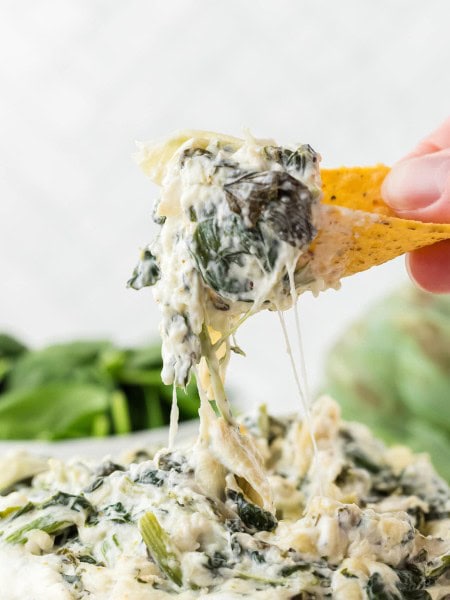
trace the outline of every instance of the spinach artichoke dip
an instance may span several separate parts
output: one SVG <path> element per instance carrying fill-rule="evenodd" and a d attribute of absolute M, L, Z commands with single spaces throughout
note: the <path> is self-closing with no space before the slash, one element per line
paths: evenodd
<path fill-rule="evenodd" d="M 450 490 L 423 455 L 415 455 L 404 447 L 387 448 L 361 424 L 342 422 L 338 405 L 327 396 L 315 401 L 310 411 L 305 403 L 302 416 L 271 417 L 263 406 L 256 414 L 237 419 L 230 410 L 223 383 L 230 352 L 242 353 L 233 336 L 242 322 L 258 310 L 284 311 L 294 304 L 299 293 L 338 285 L 340 272 L 325 269 L 326 257 L 311 251 L 318 230 L 326 227 L 328 216 L 321 206 L 319 157 L 307 144 L 296 148 L 281 147 L 269 140 L 239 139 L 201 132 L 184 132 L 165 141 L 141 146 L 140 162 L 147 174 L 162 188 L 153 215 L 160 227 L 156 240 L 145 249 L 128 285 L 136 289 L 151 285 L 162 312 L 163 380 L 175 386 L 185 386 L 194 373 L 201 397 L 199 438 L 187 447 L 176 447 L 176 395 L 168 449 L 132 453 L 124 460 L 102 462 L 45 460 L 23 453 L 4 457 L 0 463 L 0 600 L 149 600 L 166 598 L 228 600 L 243 598 L 301 600 L 450 600 Z"/>

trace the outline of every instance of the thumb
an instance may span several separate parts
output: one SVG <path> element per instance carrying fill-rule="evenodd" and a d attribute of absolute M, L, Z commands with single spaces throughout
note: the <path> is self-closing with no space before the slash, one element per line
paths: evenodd
<path fill-rule="evenodd" d="M 395 164 L 383 183 L 382 194 L 385 201 L 400 217 L 430 222 L 450 222 L 450 148 L 419 156 L 413 156 L 407 157 Z"/>

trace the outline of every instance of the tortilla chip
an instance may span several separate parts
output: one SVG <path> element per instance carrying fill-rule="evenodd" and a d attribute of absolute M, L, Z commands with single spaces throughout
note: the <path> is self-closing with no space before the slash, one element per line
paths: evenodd
<path fill-rule="evenodd" d="M 322 202 L 330 207 L 327 212 L 328 226 L 321 229 L 312 247 L 312 251 L 328 258 L 329 264 L 345 277 L 388 261 L 400 255 L 431 244 L 450 238 L 450 224 L 427 223 L 395 217 L 393 212 L 381 199 L 381 184 L 390 169 L 382 164 L 374 167 L 360 167 L 332 169 L 322 169 L 321 173 L 324 196 Z"/>
<path fill-rule="evenodd" d="M 323 197 L 322 202 L 332 205 L 336 205 L 358 210 L 390 216 L 396 216 L 391 208 L 386 205 L 381 198 L 381 186 L 383 181 L 390 169 L 384 165 L 377 165 L 373 167 L 343 167 L 335 169 L 321 169 L 321 173 Z"/>
<path fill-rule="evenodd" d="M 359 272 L 388 261 L 400 255 L 445 239 L 450 239 L 450 224 L 426 223 L 398 218 L 381 198 L 381 184 L 390 169 L 382 164 L 372 167 L 343 167 L 336 169 L 321 169 L 323 196 L 322 202 L 328 207 L 324 213 L 323 225 L 310 248 L 314 255 L 315 271 L 318 276 L 324 275 L 330 281 Z M 242 139 L 206 131 L 185 130 L 176 132 L 170 136 L 147 144 L 138 144 L 138 162 L 146 174 L 156 183 L 161 185 L 168 168 L 186 142 L 195 139 L 196 146 L 206 147 L 213 138 L 238 149 L 243 143 Z"/>

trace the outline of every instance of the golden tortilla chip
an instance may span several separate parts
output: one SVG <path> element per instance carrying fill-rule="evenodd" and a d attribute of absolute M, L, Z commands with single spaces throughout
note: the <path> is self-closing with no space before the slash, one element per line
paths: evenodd
<path fill-rule="evenodd" d="M 377 165 L 373 167 L 344 167 L 333 169 L 321 169 L 321 173 L 323 196 L 322 202 L 332 205 L 336 205 L 358 210 L 390 216 L 396 216 L 391 208 L 386 205 L 381 198 L 381 186 L 383 181 L 390 169 L 384 165 Z"/>
<path fill-rule="evenodd" d="M 373 167 L 343 167 L 336 169 L 322 169 L 323 204 L 328 206 L 324 213 L 323 224 L 310 249 L 314 256 L 314 270 L 316 274 L 331 282 L 343 276 L 347 276 L 386 262 L 404 253 L 450 238 L 450 224 L 426 223 L 399 218 L 381 199 L 381 185 L 389 170 L 385 165 L 378 165 Z M 242 139 L 205 131 L 185 130 L 176 132 L 167 138 L 147 144 L 139 144 L 138 161 L 145 173 L 156 183 L 161 185 L 169 165 L 184 144 L 195 138 L 196 147 L 207 146 L 213 138 L 238 149 L 243 143 Z M 273 140 L 267 140 L 268 144 L 274 144 Z"/>
<path fill-rule="evenodd" d="M 404 219 L 394 216 L 393 212 L 381 199 L 381 184 L 390 169 L 382 164 L 374 167 L 360 167 L 332 169 L 322 169 L 321 173 L 324 196 L 322 202 L 330 207 L 328 217 L 328 226 L 321 229 L 313 244 L 312 251 L 320 254 L 344 276 L 353 274 L 383 263 L 407 252 L 450 238 L 450 224 L 436 224 Z"/>

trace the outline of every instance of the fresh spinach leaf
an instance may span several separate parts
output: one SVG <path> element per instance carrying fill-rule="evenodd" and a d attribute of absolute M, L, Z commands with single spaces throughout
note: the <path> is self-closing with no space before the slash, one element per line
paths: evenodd
<path fill-rule="evenodd" d="M 26 346 L 20 341 L 12 336 L 5 333 L 0 333 L 0 358 L 16 359 L 27 351 Z"/>
<path fill-rule="evenodd" d="M 33 389 L 46 384 L 59 382 L 64 383 L 68 382 L 98 384 L 104 386 L 113 384 L 107 373 L 98 368 L 98 361 L 102 353 L 111 347 L 110 342 L 103 341 L 77 341 L 64 344 L 58 344 L 23 354 L 16 363 L 8 378 L 8 390 Z"/>
<path fill-rule="evenodd" d="M 39 350 L 27 350 L 24 345 L 6 334 L 0 334 L 0 439 L 57 439 L 106 435 L 110 433 L 126 433 L 130 431 L 163 426 L 169 422 L 173 388 L 162 384 L 160 373 L 162 366 L 160 343 L 127 349 L 116 348 L 111 342 L 103 340 L 79 341 L 53 345 Z M 195 384 L 192 380 L 185 391 L 177 390 L 181 421 L 197 417 L 199 402 Z"/>
<path fill-rule="evenodd" d="M 0 403 L 0 439 L 55 439 L 70 438 L 90 435 L 92 431 L 92 422 L 95 417 L 104 413 L 109 409 L 109 392 L 102 387 L 90 384 L 56 382 L 29 389 L 19 389 L 3 394 Z"/>

